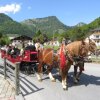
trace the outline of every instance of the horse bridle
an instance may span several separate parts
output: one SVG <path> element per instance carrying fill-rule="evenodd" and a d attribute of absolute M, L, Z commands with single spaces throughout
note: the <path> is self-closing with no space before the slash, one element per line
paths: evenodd
<path fill-rule="evenodd" d="M 89 51 L 93 52 L 94 50 L 93 44 L 91 43 L 89 43 Z"/>
<path fill-rule="evenodd" d="M 81 57 L 86 55 L 81 54 L 82 50 L 85 49 L 87 53 L 88 51 L 85 44 L 82 44 L 79 49 L 79 56 Z"/>

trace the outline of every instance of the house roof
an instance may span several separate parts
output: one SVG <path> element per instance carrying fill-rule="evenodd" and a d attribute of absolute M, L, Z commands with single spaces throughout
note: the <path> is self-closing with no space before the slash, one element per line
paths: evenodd
<path fill-rule="evenodd" d="M 16 40 L 22 40 L 23 41 L 28 40 L 32 40 L 32 38 L 25 35 L 21 35 L 21 36 L 16 37 L 12 39 L 11 40 L 11 41 Z"/>
<path fill-rule="evenodd" d="M 100 31 L 100 27 L 96 28 L 93 30 L 91 30 L 93 31 L 91 32 Z"/>

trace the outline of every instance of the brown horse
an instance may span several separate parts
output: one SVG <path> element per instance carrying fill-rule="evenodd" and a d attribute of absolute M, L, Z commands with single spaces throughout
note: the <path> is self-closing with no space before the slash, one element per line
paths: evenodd
<path fill-rule="evenodd" d="M 54 77 L 52 75 L 51 71 L 53 67 L 52 64 L 53 66 L 54 62 L 58 63 L 58 64 L 60 63 L 60 73 L 62 78 L 62 85 L 64 90 L 66 90 L 68 88 L 67 83 L 67 78 L 66 76 L 68 75 L 68 71 L 73 63 L 74 62 L 74 58 L 75 56 L 78 57 L 83 57 L 87 56 L 89 51 L 94 52 L 96 48 L 96 47 L 95 43 L 90 40 L 88 41 L 76 41 L 69 44 L 65 46 L 63 46 L 63 53 L 66 57 L 61 56 L 59 55 L 54 54 L 53 49 L 49 48 L 47 49 L 43 49 L 39 51 L 38 58 L 39 63 L 38 67 L 38 71 L 37 76 L 39 81 L 42 81 L 42 77 L 43 65 L 45 64 L 49 66 L 47 70 L 50 78 L 53 81 L 55 81 Z M 63 63 L 65 62 L 64 59 L 65 58 L 66 58 L 66 63 Z M 61 51 L 61 49 L 62 47 L 61 47 L 59 51 Z M 62 63 L 61 63 L 62 61 L 64 62 Z M 59 52 L 58 54 L 60 54 Z M 60 60 L 60 62 L 58 61 Z M 63 57 L 63 60 L 62 59 Z"/>
<path fill-rule="evenodd" d="M 39 61 L 38 70 L 37 77 L 39 81 L 42 81 L 43 65 L 45 65 L 45 63 L 48 67 L 47 66 L 47 71 L 51 80 L 51 81 L 55 81 L 55 79 L 52 74 L 51 71 L 55 63 L 57 64 L 58 60 L 58 55 L 55 54 L 52 48 L 49 48 L 45 49 L 39 50 L 38 57 L 38 63 Z"/>
<path fill-rule="evenodd" d="M 79 81 L 80 80 L 80 76 L 82 73 L 83 70 L 84 70 L 84 57 L 85 57 L 91 54 L 91 53 L 94 53 L 96 49 L 96 45 L 95 42 L 93 40 L 87 39 L 85 40 L 86 43 L 88 43 L 89 46 L 88 46 L 87 50 L 88 49 L 88 52 L 83 55 L 81 55 L 81 57 L 78 57 L 79 59 L 77 59 L 75 65 L 74 65 L 74 83 L 76 83 L 77 84 Z M 77 72 L 77 70 L 79 66 L 79 73 Z M 85 45 L 84 45 L 85 46 Z M 85 48 L 86 48 L 86 47 Z"/>
<path fill-rule="evenodd" d="M 66 53 L 67 58 L 68 58 L 66 62 L 66 65 L 65 63 L 63 70 L 60 66 L 61 69 L 59 70 L 61 70 L 62 82 L 63 89 L 67 89 L 68 88 L 67 83 L 67 77 L 66 77 L 71 66 L 72 64 L 73 66 L 74 61 L 74 57 L 84 57 L 88 56 L 89 51 L 90 52 L 94 52 L 96 50 L 96 46 L 94 42 L 91 40 L 87 40 L 89 41 L 83 40 L 85 41 L 75 41 L 71 43 L 66 45 L 64 48 Z"/>

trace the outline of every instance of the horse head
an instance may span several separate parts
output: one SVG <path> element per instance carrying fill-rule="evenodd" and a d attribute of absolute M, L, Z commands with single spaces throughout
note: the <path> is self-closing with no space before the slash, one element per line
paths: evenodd
<path fill-rule="evenodd" d="M 89 50 L 87 49 L 89 48 L 87 44 L 82 40 L 81 43 L 79 50 L 79 56 L 83 56 L 81 57 L 87 56 Z"/>
<path fill-rule="evenodd" d="M 96 44 L 94 40 L 88 38 L 88 39 L 85 40 L 86 44 L 87 42 L 89 46 L 89 51 L 93 53 L 94 52 L 95 52 L 97 48 Z"/>
<path fill-rule="evenodd" d="M 94 40 L 89 39 L 89 49 L 91 52 L 95 52 L 97 48 L 96 44 Z"/>

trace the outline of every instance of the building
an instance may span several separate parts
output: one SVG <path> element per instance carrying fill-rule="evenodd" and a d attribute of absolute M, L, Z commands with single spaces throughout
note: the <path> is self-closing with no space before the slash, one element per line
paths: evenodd
<path fill-rule="evenodd" d="M 25 47 L 28 43 L 29 45 L 34 43 L 33 42 L 33 41 L 31 37 L 25 35 L 21 35 L 12 39 L 11 40 L 13 45 L 22 45 L 20 46 Z"/>
<path fill-rule="evenodd" d="M 100 28 L 97 28 L 91 31 L 92 33 L 92 35 L 90 35 L 90 39 L 93 39 L 95 41 L 96 45 L 100 47 Z"/>

